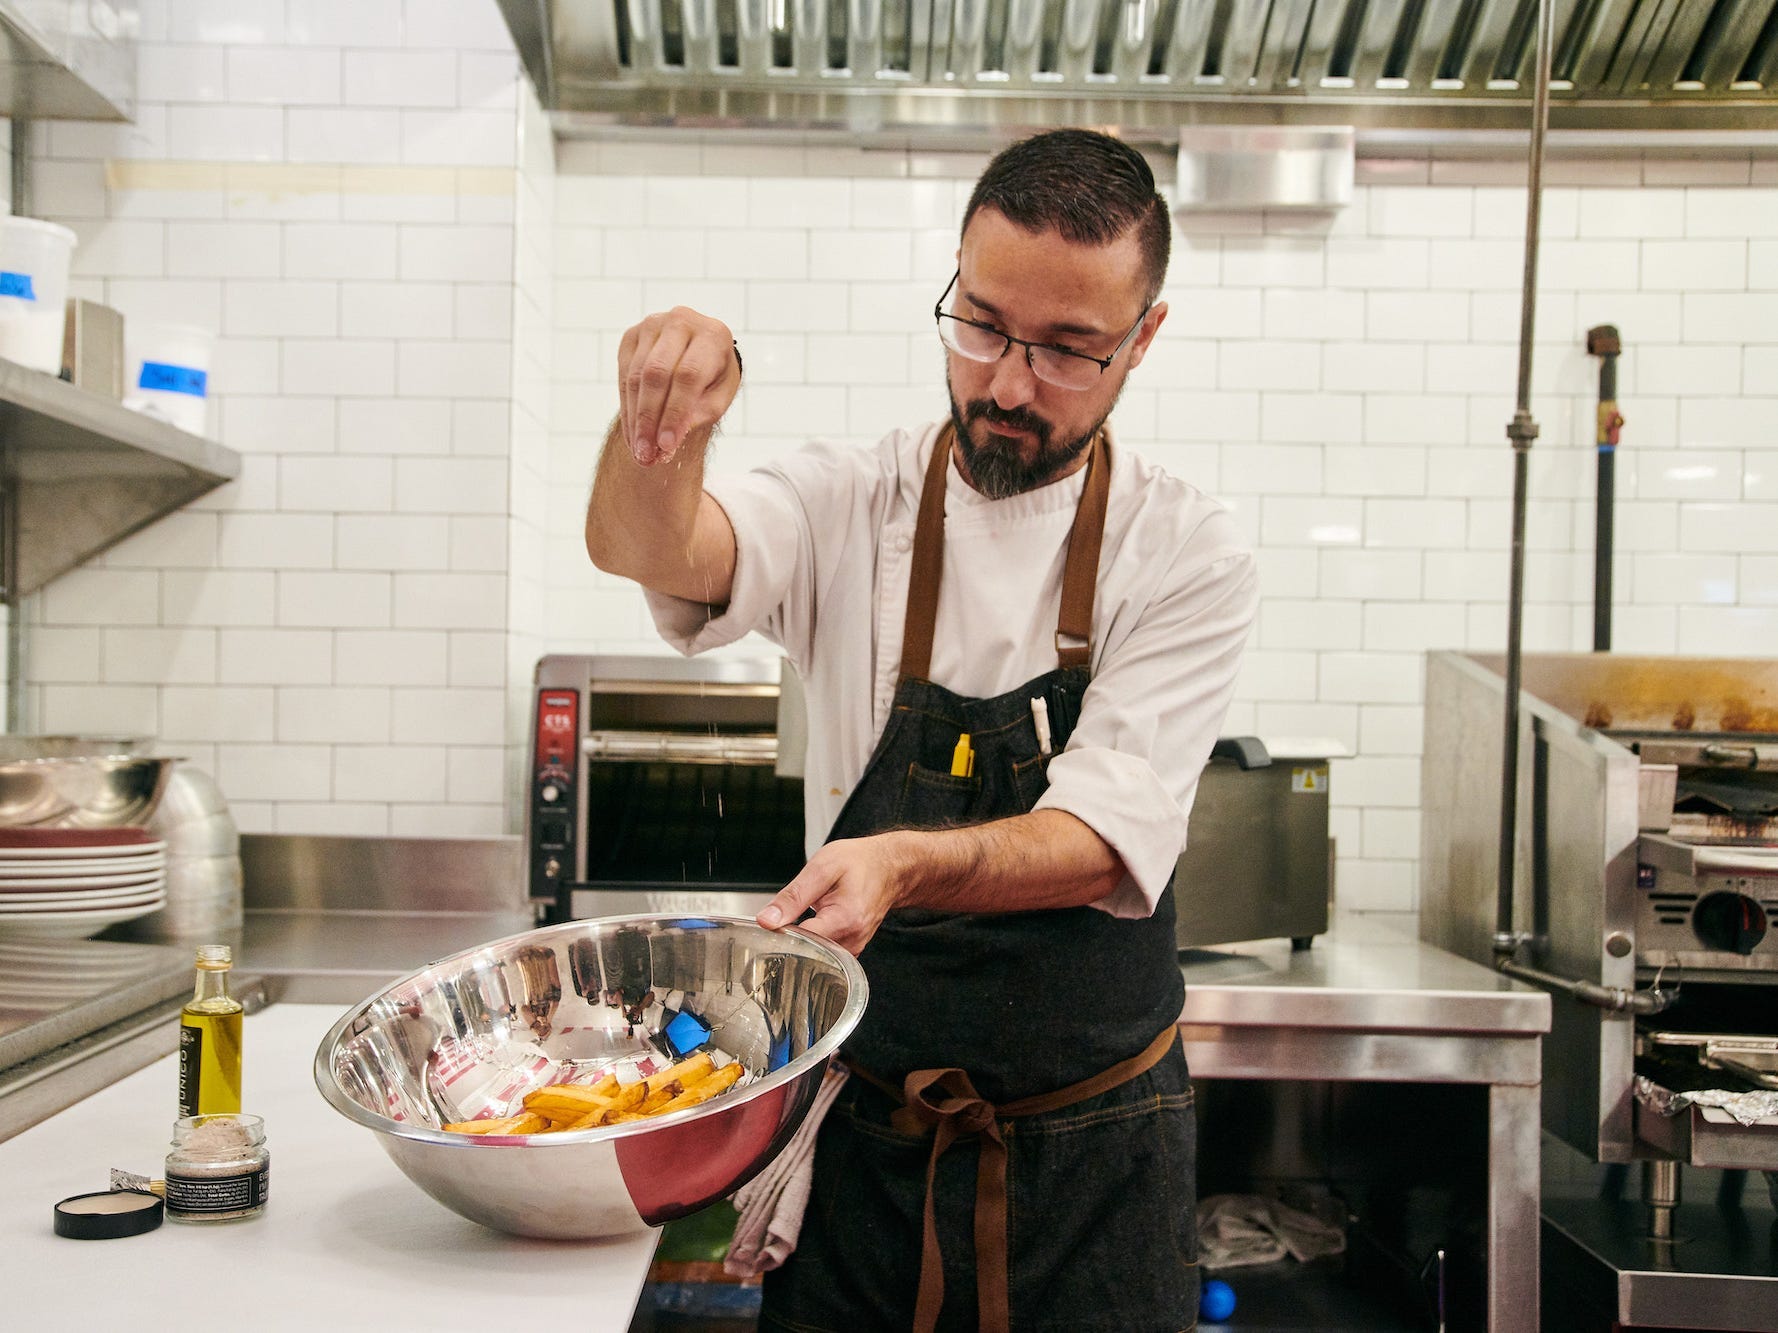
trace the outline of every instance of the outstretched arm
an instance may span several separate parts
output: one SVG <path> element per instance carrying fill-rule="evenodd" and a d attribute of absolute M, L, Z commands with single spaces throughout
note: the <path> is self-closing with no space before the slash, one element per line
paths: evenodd
<path fill-rule="evenodd" d="M 651 316 L 626 332 L 619 348 L 620 413 L 607 434 L 588 507 L 585 532 L 588 555 L 599 569 L 631 578 L 654 591 L 719 606 L 728 602 L 735 568 L 735 535 L 724 511 L 703 489 L 705 453 L 715 428 L 739 391 L 740 367 L 729 330 L 722 323 L 683 307 Z"/>
<path fill-rule="evenodd" d="M 768 929 L 795 922 L 810 907 L 817 913 L 802 925 L 856 954 L 861 951 L 892 908 L 989 913 L 1082 906 L 1099 900 L 1119 884 L 1125 871 L 1121 859 L 1091 827 L 1065 811 L 1046 809 L 959 829 L 895 831 L 827 843 L 757 917 Z"/>

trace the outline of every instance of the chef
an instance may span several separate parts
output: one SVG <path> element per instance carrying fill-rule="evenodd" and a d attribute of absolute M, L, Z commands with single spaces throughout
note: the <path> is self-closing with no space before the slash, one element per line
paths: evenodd
<path fill-rule="evenodd" d="M 1221 728 L 1256 602 L 1254 560 L 1219 504 L 1118 444 L 1108 416 L 1164 321 L 1170 216 L 1141 154 L 1105 134 L 1065 129 L 1016 142 L 989 163 L 965 209 L 954 275 L 933 275 L 950 410 L 943 422 L 891 431 L 872 449 L 821 443 L 746 475 L 705 485 L 706 452 L 743 379 L 742 350 L 723 323 L 683 307 L 643 319 L 619 343 L 620 414 L 604 444 L 586 520 L 593 562 L 642 583 L 662 636 L 688 654 L 759 632 L 782 647 L 804 683 L 812 736 L 806 762 L 808 864 L 758 915 L 768 928 L 796 921 L 858 954 L 870 981 L 870 1002 L 844 1053 L 853 1074 L 820 1128 L 811 1196 L 796 1253 L 766 1279 L 762 1328 L 852 1333 L 874 1328 L 1180 1330 L 1196 1323 L 1194 1115 L 1186 1063 L 1175 1034 L 1183 1002 L 1170 883 L 1200 771 Z"/>

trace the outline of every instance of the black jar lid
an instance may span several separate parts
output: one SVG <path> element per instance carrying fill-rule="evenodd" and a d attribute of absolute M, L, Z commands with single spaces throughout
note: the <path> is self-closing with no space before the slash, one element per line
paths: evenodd
<path fill-rule="evenodd" d="M 160 1226 L 165 1215 L 161 1197 L 145 1191 L 129 1190 L 112 1190 L 73 1196 L 58 1202 L 54 1212 L 54 1231 L 59 1236 L 87 1240 L 119 1238 L 142 1234 Z"/>

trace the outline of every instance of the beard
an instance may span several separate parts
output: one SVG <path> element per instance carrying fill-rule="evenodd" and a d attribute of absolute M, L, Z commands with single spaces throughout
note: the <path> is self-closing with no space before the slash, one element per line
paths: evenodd
<path fill-rule="evenodd" d="M 961 403 L 952 389 L 949 396 L 956 438 L 968 478 L 976 490 L 990 500 L 1006 499 L 1044 485 L 1065 474 L 1093 441 L 1109 414 L 1109 410 L 1082 435 L 1056 443 L 1052 424 L 1026 407 L 1002 409 L 990 398 Z M 1028 433 L 1037 447 L 1028 458 L 1017 442 L 995 437 L 987 430 L 971 429 L 985 424 L 1002 426 Z"/>

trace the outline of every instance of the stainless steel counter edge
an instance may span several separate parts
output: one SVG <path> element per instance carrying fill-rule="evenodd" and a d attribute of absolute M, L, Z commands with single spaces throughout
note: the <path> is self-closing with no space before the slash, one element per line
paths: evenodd
<path fill-rule="evenodd" d="M 1541 1036 L 1551 1030 L 1552 1000 L 1547 993 L 1419 940 L 1412 917 L 1341 914 L 1309 950 L 1293 950 L 1287 941 L 1263 941 L 1181 953 L 1181 966 L 1187 989 L 1183 1022 L 1228 1027 L 1292 1027 L 1382 1032 Z"/>
<path fill-rule="evenodd" d="M 1551 999 L 1547 994 L 1527 988 L 1495 992 L 1417 990 L 1396 987 L 1373 989 L 1317 986 L 1310 982 L 1281 985 L 1242 985 L 1194 981 L 1186 968 L 1187 991 L 1182 1023 L 1228 1027 L 1290 1027 L 1408 1033 L 1543 1036 L 1551 1027 Z"/>

